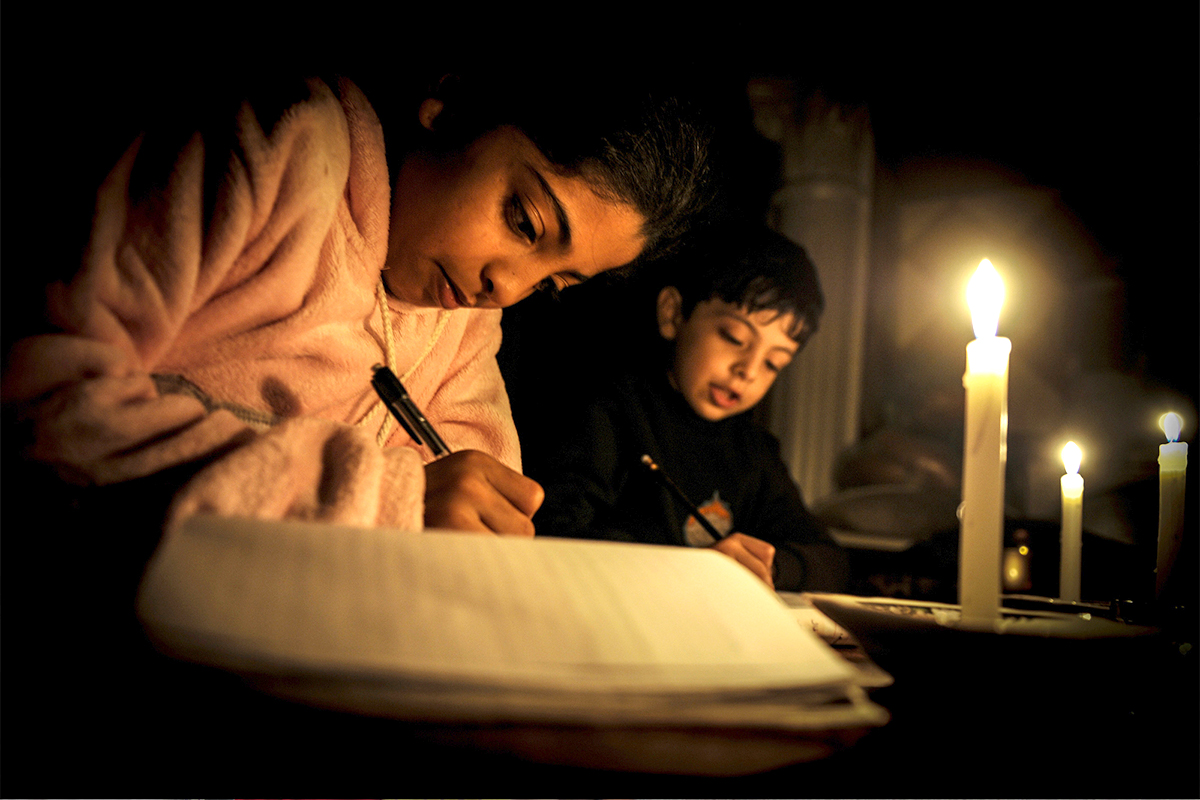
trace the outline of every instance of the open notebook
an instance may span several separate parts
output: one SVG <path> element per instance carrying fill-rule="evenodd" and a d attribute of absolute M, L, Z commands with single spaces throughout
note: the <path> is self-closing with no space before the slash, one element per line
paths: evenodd
<path fill-rule="evenodd" d="M 410 720 L 434 721 L 754 727 L 781 730 L 822 730 L 883 724 L 888 713 L 865 697 L 860 673 L 798 621 L 780 599 L 743 568 L 716 551 L 545 538 L 523 539 L 448 532 L 413 533 L 296 522 L 280 523 L 200 516 L 188 520 L 167 536 L 146 571 L 138 597 L 138 616 L 155 645 L 166 654 L 240 673 L 263 690 L 313 705 Z"/>

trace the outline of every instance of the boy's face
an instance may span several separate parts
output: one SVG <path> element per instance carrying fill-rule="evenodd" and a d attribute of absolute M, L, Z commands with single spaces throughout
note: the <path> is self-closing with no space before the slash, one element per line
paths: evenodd
<path fill-rule="evenodd" d="M 527 136 L 513 128 L 500 128 L 483 136 L 461 151 L 445 154 L 420 153 L 406 159 L 397 175 L 384 281 L 392 294 L 414 305 L 450 309 L 465 307 L 498 308 L 513 304 L 539 288 L 564 288 L 634 260 L 644 247 L 640 230 L 645 218 L 629 204 L 600 197 L 583 178 L 560 176 Z M 436 130 L 437 105 L 431 115 L 422 117 L 422 123 Z"/>
<path fill-rule="evenodd" d="M 674 355 L 669 376 L 695 413 L 709 421 L 719 421 L 751 409 L 762 399 L 782 369 L 791 361 L 800 346 L 787 334 L 795 315 L 766 310 L 750 313 L 744 308 L 715 298 L 697 304 L 691 315 L 685 319 L 681 314 L 679 292 L 668 286 L 659 296 L 659 325 L 662 336 L 675 342 Z"/>

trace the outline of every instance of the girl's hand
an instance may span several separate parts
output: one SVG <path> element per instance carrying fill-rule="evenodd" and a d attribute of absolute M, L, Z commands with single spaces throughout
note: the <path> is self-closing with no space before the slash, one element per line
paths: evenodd
<path fill-rule="evenodd" d="M 532 518 L 544 499 L 544 491 L 539 484 L 479 451 L 465 450 L 450 454 L 425 466 L 426 481 L 424 518 L 426 527 L 529 536 L 535 535 Z"/>

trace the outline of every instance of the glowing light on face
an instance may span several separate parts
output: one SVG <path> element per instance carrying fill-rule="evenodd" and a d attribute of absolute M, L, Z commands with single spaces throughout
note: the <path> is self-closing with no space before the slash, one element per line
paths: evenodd
<path fill-rule="evenodd" d="M 675 341 L 675 349 L 669 377 L 698 416 L 711 421 L 718 421 L 751 409 L 762 399 L 780 372 L 792 359 L 800 346 L 787 334 L 795 322 L 792 314 L 781 315 L 769 308 L 752 313 L 743 307 L 714 298 L 698 303 L 688 318 L 676 317 L 668 337 Z"/>

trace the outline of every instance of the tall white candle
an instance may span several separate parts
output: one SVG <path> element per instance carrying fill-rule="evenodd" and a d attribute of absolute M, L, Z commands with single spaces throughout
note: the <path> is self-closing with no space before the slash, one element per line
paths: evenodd
<path fill-rule="evenodd" d="M 1160 419 L 1160 425 L 1167 437 L 1169 443 L 1161 445 L 1158 461 L 1160 469 L 1159 514 L 1155 591 L 1156 598 L 1161 595 L 1182 540 L 1186 481 L 1187 443 L 1177 441 L 1182 431 L 1182 420 L 1178 414 L 1170 411 Z"/>
<path fill-rule="evenodd" d="M 963 625 L 967 627 L 988 627 L 999 619 L 1006 450 L 1008 365 L 1011 343 L 1009 339 L 997 336 L 999 314 L 1004 298 L 1004 284 L 989 260 L 984 259 L 968 284 L 967 295 L 976 339 L 968 344 L 966 350 L 966 371 L 963 381 L 966 392 L 963 481 L 960 535 L 959 593 Z"/>
<path fill-rule="evenodd" d="M 1065 600 L 1081 601 L 1082 500 L 1085 481 L 1078 473 L 1083 453 L 1074 442 L 1068 442 L 1061 451 L 1066 472 L 1061 479 L 1062 506 L 1060 574 L 1060 597 Z"/>

